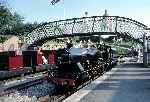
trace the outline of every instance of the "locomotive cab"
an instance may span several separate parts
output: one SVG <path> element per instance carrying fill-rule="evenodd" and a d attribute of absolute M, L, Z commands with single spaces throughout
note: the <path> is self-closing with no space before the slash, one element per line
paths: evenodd
<path fill-rule="evenodd" d="M 85 72 L 83 67 L 80 62 L 80 60 L 81 56 L 72 56 L 70 52 L 66 49 L 60 49 L 56 51 L 56 68 L 52 69 L 49 71 L 49 75 L 56 84 L 62 84 L 60 85 L 68 84 L 72 86 L 78 83 L 75 82 L 80 82 L 77 80 L 83 80 L 87 78 L 87 76 L 86 72 Z"/>

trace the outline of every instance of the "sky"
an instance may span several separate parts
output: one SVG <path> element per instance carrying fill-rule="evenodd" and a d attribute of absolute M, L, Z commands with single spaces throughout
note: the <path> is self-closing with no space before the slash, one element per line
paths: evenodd
<path fill-rule="evenodd" d="M 50 0 L 7 0 L 9 5 L 9 6 L 13 12 L 17 12 L 19 14 L 24 17 L 24 21 L 25 23 L 28 22 L 46 22 L 54 21 L 72 18 L 79 17 L 77 18 L 85 16 L 85 12 L 89 12 L 87 16 L 102 16 L 104 13 L 105 8 L 107 10 L 109 15 L 112 16 L 119 16 L 124 17 L 131 18 L 140 22 L 150 27 L 150 0 L 63 0 L 55 5 L 51 5 Z"/>

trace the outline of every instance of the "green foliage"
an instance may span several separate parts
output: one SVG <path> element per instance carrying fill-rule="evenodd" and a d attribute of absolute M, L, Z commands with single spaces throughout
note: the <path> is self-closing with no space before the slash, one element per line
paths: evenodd
<path fill-rule="evenodd" d="M 11 13 L 11 12 L 7 7 L 0 5 L 0 34 L 7 34 L 5 35 L 10 34 L 17 35 L 19 33 L 20 29 L 19 29 L 23 24 L 23 16 L 22 18 L 19 14 L 15 13 Z"/>
<path fill-rule="evenodd" d="M 23 24 L 24 18 L 15 12 L 16 13 L 12 13 L 5 5 L 4 6 L 0 0 L 0 34 L 3 35 L 19 35 L 19 36 L 24 34 L 30 32 L 38 26 L 38 23 L 34 22 L 36 23 L 30 24 L 32 23 L 28 23 L 24 24 L 24 22 Z"/>
<path fill-rule="evenodd" d="M 4 43 L 7 39 L 7 37 L 0 36 L 0 43 Z"/>
<path fill-rule="evenodd" d="M 119 55 L 126 55 L 128 53 L 128 49 L 126 49 L 121 47 L 117 47 L 116 49 Z"/>
<path fill-rule="evenodd" d="M 30 32 L 36 28 L 39 24 L 36 22 L 32 23 L 34 24 L 28 23 L 24 24 L 23 29 L 25 30 L 23 31 L 27 33 Z"/>

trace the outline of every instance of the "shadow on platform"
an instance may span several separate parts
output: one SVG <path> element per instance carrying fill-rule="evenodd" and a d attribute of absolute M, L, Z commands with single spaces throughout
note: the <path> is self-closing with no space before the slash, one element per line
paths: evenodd
<path fill-rule="evenodd" d="M 101 83 L 96 86 L 96 88 L 95 88 L 80 100 L 80 102 L 150 102 L 150 96 L 149 98 L 150 92 L 150 68 L 144 68 L 143 64 L 141 63 L 126 63 L 118 66 L 117 66 L 119 69 L 107 79 L 105 80 Z M 91 90 L 90 88 L 88 89 L 88 88 L 84 90 Z M 92 84 L 97 84 L 97 82 L 96 82 Z M 90 86 L 95 86 L 93 85 L 92 85 Z"/>

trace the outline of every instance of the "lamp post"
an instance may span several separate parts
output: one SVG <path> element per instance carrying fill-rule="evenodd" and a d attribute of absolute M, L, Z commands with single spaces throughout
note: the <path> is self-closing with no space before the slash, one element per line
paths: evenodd
<path fill-rule="evenodd" d="M 85 18 L 84 23 L 85 21 L 85 26 L 86 32 L 89 32 L 88 22 L 88 18 Z M 87 17 L 88 13 L 89 12 L 85 11 L 85 17 Z"/>
<path fill-rule="evenodd" d="M 88 13 L 86 10 L 85 15 L 87 18 Z"/>

